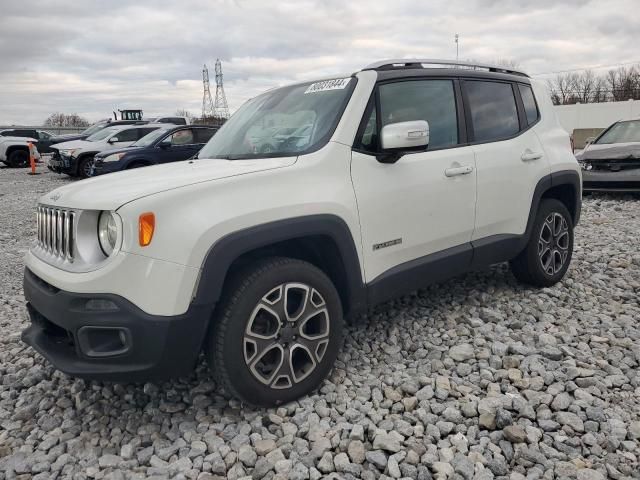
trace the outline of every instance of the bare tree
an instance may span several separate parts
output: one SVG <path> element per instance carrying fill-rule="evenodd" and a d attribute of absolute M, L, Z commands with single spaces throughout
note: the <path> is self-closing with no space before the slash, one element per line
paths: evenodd
<path fill-rule="evenodd" d="M 70 114 L 66 114 L 59 112 L 57 112 L 50 115 L 44 122 L 44 126 L 51 127 L 87 127 L 89 124 L 88 120 L 82 117 L 75 113 Z"/>
<path fill-rule="evenodd" d="M 189 119 L 189 120 L 193 120 L 195 117 L 192 113 L 185 109 L 177 109 L 173 115 L 185 117 Z"/>
<path fill-rule="evenodd" d="M 615 70 L 609 70 L 606 77 L 607 85 L 614 101 L 622 101 L 632 99 L 640 99 L 640 66 L 633 66 L 629 68 L 621 67 Z"/>

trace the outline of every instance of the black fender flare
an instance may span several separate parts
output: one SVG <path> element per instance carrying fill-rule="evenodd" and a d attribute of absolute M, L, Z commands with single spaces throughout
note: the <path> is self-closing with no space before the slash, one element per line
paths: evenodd
<path fill-rule="evenodd" d="M 226 278 L 232 263 L 242 255 L 251 251 L 289 240 L 294 240 L 314 236 L 326 236 L 332 239 L 338 249 L 346 277 L 347 295 L 350 313 L 362 311 L 367 307 L 366 290 L 363 282 L 359 258 L 354 239 L 348 226 L 342 218 L 331 214 L 319 214 L 280 220 L 258 225 L 227 234 L 212 245 L 205 258 L 192 305 L 212 305 L 218 302 L 221 296 Z"/>

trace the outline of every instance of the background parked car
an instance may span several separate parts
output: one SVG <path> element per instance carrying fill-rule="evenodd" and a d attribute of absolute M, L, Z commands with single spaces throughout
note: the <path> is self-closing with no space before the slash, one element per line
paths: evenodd
<path fill-rule="evenodd" d="M 9 137 L 30 138 L 36 140 L 38 144 L 38 151 L 41 153 L 51 153 L 51 144 L 57 143 L 53 134 L 44 130 L 17 128 L 10 129 L 7 129 L 0 131 L 0 136 Z"/>
<path fill-rule="evenodd" d="M 194 156 L 202 147 L 217 131 L 217 127 L 201 126 L 175 127 L 160 128 L 148 134 L 130 147 L 116 150 L 109 150 L 96 155 L 94 160 L 92 176 L 134 168 L 163 163 L 185 160 Z"/>
<path fill-rule="evenodd" d="M 598 136 L 593 142 L 589 144 L 576 156 L 582 168 L 583 186 L 584 191 L 640 191 L 640 119 L 615 122 Z"/>
<path fill-rule="evenodd" d="M 51 140 L 53 145 L 54 144 L 76 140 L 83 140 L 103 129 L 107 127 L 129 125 L 145 124 L 150 122 L 135 120 L 120 120 L 114 121 L 109 119 L 105 119 L 93 124 L 80 133 L 59 135 L 54 136 Z"/>
<path fill-rule="evenodd" d="M 146 120 L 150 123 L 164 123 L 176 125 L 187 125 L 191 123 L 188 117 L 182 116 L 162 116 L 158 117 L 153 117 Z"/>
<path fill-rule="evenodd" d="M 154 124 L 146 124 L 142 125 L 126 125 L 106 127 L 84 140 L 77 140 L 56 144 L 53 148 L 54 154 L 48 166 L 52 171 L 85 178 L 90 175 L 95 155 L 103 151 L 130 146 L 149 133 L 166 125 Z"/>
<path fill-rule="evenodd" d="M 40 155 L 37 148 L 37 140 L 29 137 L 20 137 L 0 136 L 0 161 L 11 167 L 24 167 L 29 165 L 29 152 L 28 141 L 34 141 L 33 154 L 37 162 L 40 160 Z"/>

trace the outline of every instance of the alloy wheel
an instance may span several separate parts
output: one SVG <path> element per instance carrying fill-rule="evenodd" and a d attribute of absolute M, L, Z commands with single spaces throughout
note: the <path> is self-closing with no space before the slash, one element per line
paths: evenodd
<path fill-rule="evenodd" d="M 330 320 L 325 300 L 318 291 L 306 284 L 293 282 L 279 285 L 263 296 L 252 312 L 246 326 L 243 338 L 243 350 L 245 363 L 256 380 L 274 389 L 287 389 L 307 378 L 322 360 L 329 344 Z"/>
<path fill-rule="evenodd" d="M 547 216 L 542 226 L 538 242 L 538 257 L 543 270 L 548 275 L 552 276 L 559 272 L 563 267 L 567 259 L 569 253 L 570 239 L 568 222 L 564 216 L 555 211 Z"/>

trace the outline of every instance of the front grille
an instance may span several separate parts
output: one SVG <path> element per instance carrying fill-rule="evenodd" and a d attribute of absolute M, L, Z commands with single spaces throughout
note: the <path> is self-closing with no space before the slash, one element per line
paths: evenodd
<path fill-rule="evenodd" d="M 67 260 L 72 262 L 74 257 L 74 235 L 73 231 L 74 227 L 75 214 L 73 211 L 41 206 L 37 208 L 37 237 L 39 247 L 49 254 L 61 259 Z"/>

